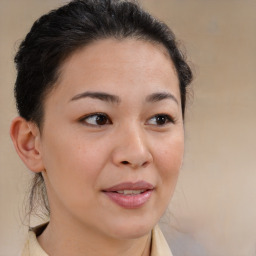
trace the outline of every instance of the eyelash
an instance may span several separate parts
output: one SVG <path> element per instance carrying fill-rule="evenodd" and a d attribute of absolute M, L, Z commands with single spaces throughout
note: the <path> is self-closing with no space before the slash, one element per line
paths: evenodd
<path fill-rule="evenodd" d="M 92 113 L 94 114 L 90 114 L 83 117 L 79 120 L 81 122 L 88 126 L 96 127 L 100 127 L 106 125 L 112 124 L 112 122 L 109 116 L 103 113 Z M 162 114 L 157 114 L 151 117 L 147 120 L 147 123 L 154 118 L 157 122 L 157 118 L 162 118 L 162 120 L 158 119 L 159 120 L 164 122 L 161 124 L 148 124 L 151 125 L 161 127 L 162 127 L 168 124 L 169 123 L 175 123 L 175 121 L 170 115 L 161 113 Z M 104 123 L 102 124 L 94 124 L 88 123 L 88 120 L 91 118 L 97 118 L 93 121 L 97 122 L 97 121 L 101 121 Z M 101 120 L 99 119 L 100 117 L 101 119 Z M 87 123 L 86 121 L 87 119 Z M 97 119 L 98 117 L 98 120 Z"/>

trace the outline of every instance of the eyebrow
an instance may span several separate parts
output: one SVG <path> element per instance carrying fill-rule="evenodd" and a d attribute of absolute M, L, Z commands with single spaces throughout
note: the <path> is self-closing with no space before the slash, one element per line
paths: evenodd
<path fill-rule="evenodd" d="M 158 92 L 160 93 L 155 93 L 151 94 L 146 97 L 146 102 L 156 102 L 167 99 L 171 99 L 172 100 L 178 104 L 179 104 L 178 100 L 176 98 L 173 94 L 165 92 Z"/>
<path fill-rule="evenodd" d="M 71 98 L 71 101 L 73 101 L 88 97 L 91 98 L 100 100 L 112 103 L 117 103 L 118 105 L 121 101 L 119 97 L 115 95 L 107 94 L 109 93 L 99 92 L 83 92 L 85 93 L 78 94 Z"/>
<path fill-rule="evenodd" d="M 110 94 L 103 92 L 83 92 L 83 93 L 75 95 L 76 96 L 72 97 L 70 101 L 73 101 L 88 97 L 91 98 L 101 100 L 107 102 L 120 104 L 121 100 L 118 96 Z M 173 94 L 165 92 L 158 92 L 148 95 L 146 98 L 146 102 L 158 102 L 166 99 L 170 99 L 179 104 L 178 100 L 176 98 Z"/>

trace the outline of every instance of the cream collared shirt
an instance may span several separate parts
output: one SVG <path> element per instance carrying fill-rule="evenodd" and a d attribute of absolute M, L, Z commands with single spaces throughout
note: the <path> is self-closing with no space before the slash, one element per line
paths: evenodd
<path fill-rule="evenodd" d="M 41 233 L 42 229 L 44 229 L 46 225 L 42 225 L 37 228 L 30 231 L 29 230 L 28 238 L 26 242 L 22 253 L 21 256 L 49 256 L 41 247 L 38 242 L 36 236 L 36 234 Z M 157 225 L 152 231 L 152 239 L 151 256 L 172 256 L 172 254 L 166 241 L 159 227 Z"/>

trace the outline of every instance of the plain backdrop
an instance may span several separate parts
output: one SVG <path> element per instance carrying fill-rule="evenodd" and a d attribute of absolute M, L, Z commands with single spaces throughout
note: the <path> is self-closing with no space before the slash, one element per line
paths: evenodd
<path fill-rule="evenodd" d="M 168 212 L 161 224 L 175 256 L 256 256 L 256 248 L 256 125 L 256 0 L 145 0 L 140 2 L 152 13 L 169 24 L 185 48 L 195 74 L 195 78 L 186 116 L 186 149 L 184 161 L 176 191 Z M 23 199 L 31 176 L 16 154 L 9 137 L 10 122 L 16 115 L 15 105 L 13 97 L 13 88 L 15 77 L 13 58 L 19 44 L 35 20 L 42 14 L 64 3 L 60 0 L 0 0 L 0 167 L 0 256 L 17 256 L 28 230 L 24 223 Z"/>

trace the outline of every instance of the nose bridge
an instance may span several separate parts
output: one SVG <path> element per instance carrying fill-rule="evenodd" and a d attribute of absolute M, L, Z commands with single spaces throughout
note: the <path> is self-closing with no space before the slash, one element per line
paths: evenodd
<path fill-rule="evenodd" d="M 120 165 L 128 165 L 134 168 L 140 167 L 141 166 L 145 166 L 152 161 L 152 157 L 150 151 L 149 146 L 147 142 L 147 137 L 144 131 L 143 127 L 136 123 L 125 125 L 127 126 L 120 129 L 118 138 L 114 154 L 114 160 L 115 164 Z"/>
<path fill-rule="evenodd" d="M 146 140 L 145 135 L 138 125 L 133 125 L 126 132 L 126 136 L 124 133 L 124 137 L 125 135 L 127 140 L 125 143 L 129 144 L 127 146 L 131 148 L 135 152 L 139 153 L 143 153 L 146 149 Z"/>

